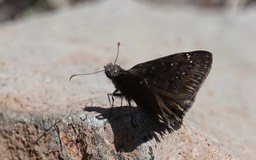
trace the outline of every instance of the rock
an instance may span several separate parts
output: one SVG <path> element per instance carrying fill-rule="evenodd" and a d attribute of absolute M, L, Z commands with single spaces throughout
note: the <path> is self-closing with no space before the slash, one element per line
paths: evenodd
<path fill-rule="evenodd" d="M 158 127 L 153 128 L 148 118 L 140 112 L 136 113 L 138 128 L 133 128 L 130 119 L 130 111 L 128 107 L 115 108 L 113 112 L 113 117 L 109 118 L 109 109 L 98 107 L 86 106 L 84 110 L 62 116 L 55 113 L 28 113 L 6 110 L 2 110 L 1 119 L 1 129 L 0 136 L 1 138 L 2 158 L 7 159 L 171 159 L 233 159 L 233 157 L 223 150 L 221 146 L 217 143 L 198 132 L 186 123 L 177 131 L 170 133 L 167 132 L 161 135 L 157 132 L 152 131 Z"/>
<path fill-rule="evenodd" d="M 89 3 L 49 14 L 35 16 L 18 21 L 6 23 L 0 26 L 0 109 L 1 113 L 0 140 L 0 154 L 6 159 L 83 159 L 120 159 L 124 158 L 139 159 L 211 159 L 235 159 L 234 157 L 249 159 L 254 157 L 254 125 L 256 121 L 253 108 L 255 91 L 252 86 L 255 80 L 254 68 L 255 64 L 253 52 L 255 46 L 250 43 L 255 41 L 254 26 L 255 13 L 253 9 L 245 12 L 232 13 L 227 11 L 217 12 L 179 6 L 152 6 L 143 2 L 110 0 L 102 2 Z M 117 63 L 127 69 L 140 62 L 177 52 L 198 49 L 205 49 L 211 51 L 214 55 L 214 64 L 209 76 L 198 94 L 196 102 L 185 117 L 183 126 L 179 129 L 161 136 L 151 128 L 149 123 L 140 112 L 136 112 L 140 127 L 135 129 L 130 126 L 130 120 L 125 101 L 123 109 L 115 108 L 115 114 L 110 118 L 120 117 L 114 122 L 106 116 L 110 109 L 106 94 L 114 91 L 114 87 L 102 73 L 78 78 L 68 81 L 69 76 L 78 72 L 85 73 L 102 70 L 104 64 L 115 61 L 117 41 L 121 42 L 120 54 Z M 121 103 L 117 100 L 116 107 Z"/>

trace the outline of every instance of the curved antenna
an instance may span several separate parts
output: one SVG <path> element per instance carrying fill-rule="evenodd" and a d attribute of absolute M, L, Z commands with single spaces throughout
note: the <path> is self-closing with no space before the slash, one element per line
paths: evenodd
<path fill-rule="evenodd" d="M 120 42 L 118 42 L 117 45 L 117 54 L 116 58 L 114 62 L 115 65 L 117 60 L 118 59 L 119 53 Z"/>
<path fill-rule="evenodd" d="M 104 69 L 105 70 L 95 71 L 97 72 L 86 73 L 78 74 L 74 74 L 70 76 L 69 81 L 71 81 L 73 77 L 83 75 L 89 75 L 102 72 L 106 70 Z M 115 59 L 114 64 L 115 64 L 118 58 L 119 54 L 120 41 L 119 43 L 118 41 L 117 45 L 118 49 L 117 50 L 117 55 Z"/>
<path fill-rule="evenodd" d="M 74 74 L 70 76 L 69 80 L 70 82 L 72 78 L 76 76 L 85 75 L 89 75 L 102 72 L 106 70 L 101 70 L 99 71 L 89 73 L 79 74 Z"/>

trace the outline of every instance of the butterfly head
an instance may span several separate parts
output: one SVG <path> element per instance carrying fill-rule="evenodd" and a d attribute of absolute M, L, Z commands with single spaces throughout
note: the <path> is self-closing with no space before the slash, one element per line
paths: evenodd
<path fill-rule="evenodd" d="M 108 63 L 108 64 L 104 66 L 105 73 L 107 77 L 111 79 L 117 76 L 120 72 L 121 71 L 123 70 L 120 66 L 112 63 Z"/>

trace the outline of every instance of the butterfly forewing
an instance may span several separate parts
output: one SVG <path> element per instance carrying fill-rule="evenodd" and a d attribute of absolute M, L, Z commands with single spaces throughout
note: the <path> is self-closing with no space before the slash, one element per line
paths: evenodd
<path fill-rule="evenodd" d="M 206 78 L 211 68 L 212 60 L 212 53 L 205 51 L 194 51 L 192 52 L 184 52 L 171 55 L 139 64 L 133 67 L 129 71 L 133 75 L 140 78 L 140 83 L 142 83 L 144 88 L 148 88 L 148 93 L 149 91 L 153 95 L 157 102 L 155 107 L 159 107 L 159 116 L 166 120 L 167 119 L 175 119 L 182 122 L 182 118 L 187 110 L 191 107 L 195 99 L 195 97 L 202 84 Z"/>

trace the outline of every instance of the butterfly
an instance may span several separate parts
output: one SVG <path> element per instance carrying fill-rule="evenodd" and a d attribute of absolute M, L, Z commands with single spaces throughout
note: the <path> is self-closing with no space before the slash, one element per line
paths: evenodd
<path fill-rule="evenodd" d="M 194 102 L 197 94 L 202 84 L 210 71 L 212 63 L 212 55 L 209 51 L 197 50 L 195 51 L 178 53 L 145 62 L 136 65 L 129 70 L 125 70 L 115 63 L 109 63 L 103 67 L 106 75 L 113 83 L 116 89 L 111 95 L 114 96 L 123 97 L 127 100 L 130 107 L 133 100 L 141 110 L 151 119 L 156 122 L 163 123 L 170 128 L 182 123 L 183 118 L 186 112 L 190 109 Z"/>
<path fill-rule="evenodd" d="M 114 106 L 114 98 L 115 96 L 123 98 L 123 97 L 127 100 L 131 109 L 131 101 L 134 101 L 137 105 L 152 121 L 163 124 L 169 128 L 174 128 L 178 125 L 181 125 L 186 112 L 189 110 L 195 101 L 196 96 L 202 84 L 210 72 L 212 64 L 212 53 L 203 50 L 199 50 L 188 52 L 184 52 L 173 54 L 163 57 L 138 64 L 130 69 L 126 70 L 116 64 L 117 58 L 119 54 L 119 49 L 120 43 L 118 43 L 118 52 L 115 61 L 104 66 L 104 70 L 85 74 L 75 74 L 70 77 L 71 78 L 78 75 L 88 75 L 104 71 L 106 75 L 113 83 L 116 89 L 112 94 L 108 94 L 109 101 L 112 107 Z M 133 118 L 133 114 L 131 114 L 133 127 L 134 125 Z M 112 104 L 109 100 L 112 95 Z"/>

